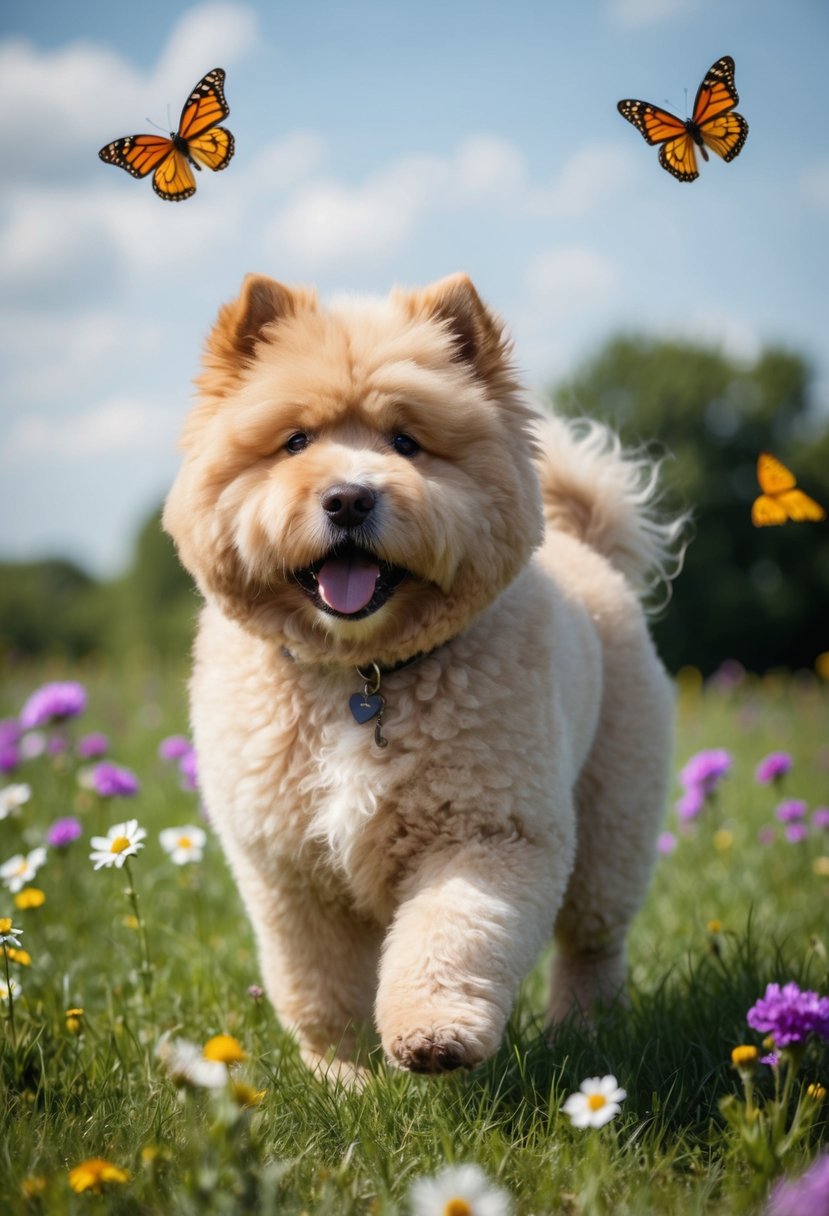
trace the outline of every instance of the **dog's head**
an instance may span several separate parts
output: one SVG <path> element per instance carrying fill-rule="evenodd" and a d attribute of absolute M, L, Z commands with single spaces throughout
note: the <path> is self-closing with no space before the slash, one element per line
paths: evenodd
<path fill-rule="evenodd" d="M 348 301 L 324 310 L 309 290 L 288 288 L 268 278 L 248 275 L 239 298 L 222 309 L 207 343 L 198 403 L 186 423 L 183 440 L 185 460 L 165 506 L 164 523 L 205 596 L 247 628 L 281 643 L 302 659 L 392 663 L 434 648 L 466 627 L 522 569 L 541 537 L 541 515 L 527 408 L 522 404 L 502 327 L 483 305 L 467 277 L 458 274 L 421 291 L 394 291 L 387 301 Z"/>

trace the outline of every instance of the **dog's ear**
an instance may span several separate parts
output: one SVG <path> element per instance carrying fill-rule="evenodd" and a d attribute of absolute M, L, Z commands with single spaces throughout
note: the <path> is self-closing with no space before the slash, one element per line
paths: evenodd
<path fill-rule="evenodd" d="M 444 322 L 455 344 L 455 359 L 471 365 L 483 379 L 489 381 L 509 370 L 510 364 L 511 341 L 505 336 L 503 323 L 484 304 L 466 273 L 459 272 L 420 290 L 409 293 L 403 296 L 409 315 L 434 317 Z"/>
<path fill-rule="evenodd" d="M 232 386 L 246 366 L 252 362 L 258 344 L 269 337 L 268 329 L 283 320 L 297 315 L 302 310 L 316 310 L 316 294 L 308 289 L 288 287 L 267 276 L 250 274 L 245 277 L 239 297 L 222 307 L 205 345 L 204 373 L 200 380 L 201 386 L 219 395 Z"/>

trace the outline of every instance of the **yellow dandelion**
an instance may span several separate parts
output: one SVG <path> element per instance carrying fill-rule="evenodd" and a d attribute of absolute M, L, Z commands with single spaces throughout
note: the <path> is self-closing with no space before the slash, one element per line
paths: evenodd
<path fill-rule="evenodd" d="M 738 1045 L 733 1048 L 731 1054 L 732 1065 L 739 1069 L 751 1068 L 757 1064 L 759 1057 L 759 1051 L 757 1047 L 753 1045 Z"/>
<path fill-rule="evenodd" d="M 226 1065 L 241 1063 L 247 1059 L 247 1055 L 239 1041 L 230 1035 L 219 1034 L 210 1038 L 203 1048 L 203 1055 L 205 1059 L 220 1062 Z"/>
<path fill-rule="evenodd" d="M 76 1035 L 80 1033 L 83 1027 L 83 1022 L 84 1012 L 83 1008 L 78 1007 L 67 1009 L 65 1013 L 66 1029 L 68 1033 Z"/>
<path fill-rule="evenodd" d="M 710 934 L 716 935 L 722 932 L 722 922 L 718 919 L 712 919 L 707 924 L 707 929 Z"/>
<path fill-rule="evenodd" d="M 29 1200 L 37 1199 L 44 1194 L 47 1188 L 48 1182 L 47 1178 L 41 1174 L 36 1176 L 29 1176 L 23 1179 L 21 1185 L 21 1192 L 24 1199 Z"/>
<path fill-rule="evenodd" d="M 102 1158 L 91 1158 L 82 1162 L 70 1171 L 68 1177 L 70 1186 L 77 1194 L 89 1190 L 96 1194 L 100 1194 L 104 1184 L 126 1184 L 130 1179 L 130 1175 L 126 1170 Z"/>
<path fill-rule="evenodd" d="M 25 887 L 15 895 L 14 903 L 17 908 L 21 910 L 27 910 L 40 907 L 45 903 L 46 899 L 45 893 L 41 890 L 35 887 Z"/>
<path fill-rule="evenodd" d="M 12 947 L 8 945 L 4 947 L 7 956 L 9 960 L 23 966 L 29 966 L 31 963 L 31 955 L 25 950 Z"/>
<path fill-rule="evenodd" d="M 265 1097 L 267 1092 L 265 1089 L 256 1091 L 254 1087 L 245 1082 L 232 1082 L 231 1089 L 232 1096 L 237 1105 L 242 1108 L 247 1108 L 259 1105 Z"/>

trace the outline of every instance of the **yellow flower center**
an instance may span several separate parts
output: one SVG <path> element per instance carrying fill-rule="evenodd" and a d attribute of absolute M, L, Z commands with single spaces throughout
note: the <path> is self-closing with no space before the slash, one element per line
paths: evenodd
<path fill-rule="evenodd" d="M 468 1201 L 460 1197 L 453 1197 L 448 1200 L 444 1206 L 442 1216 L 473 1216 L 473 1210 Z"/>
<path fill-rule="evenodd" d="M 10 933 L 12 928 L 12 919 L 10 918 L 4 917 L 0 919 L 0 934 L 5 935 Z"/>
<path fill-rule="evenodd" d="M 232 1036 L 224 1034 L 215 1035 L 204 1045 L 203 1052 L 204 1059 L 218 1061 L 227 1065 L 243 1062 L 247 1057 L 242 1045 Z"/>
<path fill-rule="evenodd" d="M 593 1093 L 588 1096 L 587 1103 L 591 1111 L 597 1111 L 604 1107 L 607 1103 L 605 1096 L 599 1093 Z"/>
<path fill-rule="evenodd" d="M 130 847 L 131 841 L 125 836 L 119 836 L 112 841 L 110 848 L 112 853 L 119 854 Z"/>
<path fill-rule="evenodd" d="M 177 844 L 179 848 L 186 849 L 190 849 L 192 846 L 192 840 L 186 836 L 182 836 L 178 838 Z"/>
<path fill-rule="evenodd" d="M 17 865 L 14 871 L 14 875 L 21 875 L 26 872 L 28 868 L 28 862 L 24 857 Z"/>

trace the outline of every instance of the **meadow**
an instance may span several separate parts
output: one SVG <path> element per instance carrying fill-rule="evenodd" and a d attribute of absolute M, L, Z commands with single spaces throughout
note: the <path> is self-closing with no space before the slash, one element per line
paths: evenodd
<path fill-rule="evenodd" d="M 829 683 L 810 673 L 748 677 L 732 670 L 704 684 L 690 671 L 678 681 L 677 778 L 650 896 L 636 923 L 630 947 L 631 1008 L 609 1010 L 592 1032 L 569 1024 L 548 1043 L 541 1022 L 546 960 L 529 978 L 498 1057 L 471 1073 L 430 1080 L 394 1072 L 377 1059 L 362 1091 L 324 1083 L 308 1075 L 261 993 L 252 936 L 216 840 L 211 837 L 182 757 L 159 755 L 162 740 L 187 734 L 185 670 L 136 658 L 128 664 L 6 664 L 0 718 L 16 720 L 32 694 L 47 681 L 77 680 L 89 695 L 84 711 L 56 726 L 42 725 L 7 747 L 2 787 L 27 786 L 30 794 L 7 795 L 0 811 L 0 929 L 8 938 L 1 990 L 3 1136 L 0 1146 L 0 1210 L 16 1213 L 350 1213 L 479 1216 L 546 1214 L 734 1213 L 763 1211 L 775 1177 L 795 1178 L 826 1151 L 829 1045 L 815 1034 L 762 1065 L 754 1057 L 773 1050 L 745 1018 L 771 982 L 829 993 L 829 817 L 815 812 L 829 805 Z M 576 1127 L 561 1107 L 587 1077 L 613 1074 L 627 1094 L 604 1127 Z M 93 866 L 91 839 L 127 821 L 126 841 L 146 832 L 135 853 L 110 835 L 108 848 L 127 852 L 126 864 Z M 790 771 L 765 784 L 757 780 L 757 765 L 774 751 L 790 755 Z M 125 779 L 93 777 L 94 764 L 125 765 L 140 785 L 132 794 Z M 189 860 L 181 864 L 162 847 L 160 832 L 172 828 Z M 472 1162 L 481 1173 L 457 1173 L 430 1190 L 416 1182 Z M 93 731 L 107 735 L 104 753 L 80 758 L 77 750 Z M 687 761 L 713 750 L 706 776 L 688 777 Z M 684 769 L 690 800 L 683 820 L 676 811 Z M 740 1044 L 750 1049 L 737 1069 L 730 1053 Z"/>

